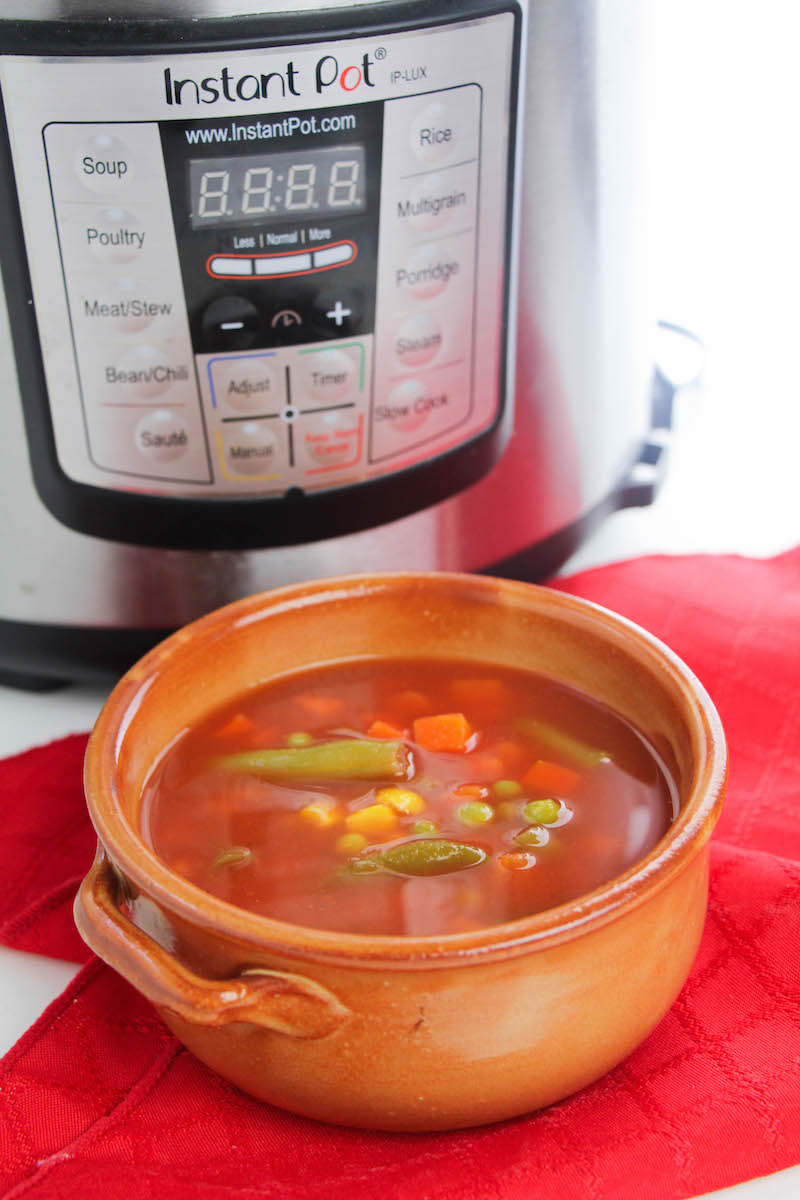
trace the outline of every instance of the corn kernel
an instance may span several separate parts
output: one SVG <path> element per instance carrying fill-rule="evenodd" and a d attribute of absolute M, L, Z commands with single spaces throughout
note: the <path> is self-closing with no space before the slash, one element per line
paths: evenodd
<path fill-rule="evenodd" d="M 357 854 L 367 846 L 367 839 L 363 834 L 355 832 L 350 832 L 340 836 L 336 842 L 336 850 L 341 854 L 348 857 Z"/>
<path fill-rule="evenodd" d="M 339 813 L 336 807 L 330 802 L 326 803 L 321 800 L 310 803 L 300 810 L 299 816 L 308 823 L 320 828 L 326 828 L 338 822 L 339 818 Z"/>
<path fill-rule="evenodd" d="M 352 832 L 378 836 L 394 832 L 397 825 L 397 813 L 386 804 L 376 803 L 347 815 L 345 822 L 347 829 Z"/>
<path fill-rule="evenodd" d="M 379 788 L 376 793 L 376 800 L 380 803 L 388 805 L 396 812 L 406 815 L 413 815 L 422 811 L 425 807 L 425 803 L 422 797 L 415 791 L 398 787 L 391 786 Z"/>

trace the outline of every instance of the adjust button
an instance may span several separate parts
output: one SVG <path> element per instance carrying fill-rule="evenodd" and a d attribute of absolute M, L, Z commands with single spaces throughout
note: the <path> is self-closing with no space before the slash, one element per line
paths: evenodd
<path fill-rule="evenodd" d="M 264 413 L 277 410 L 283 400 L 283 389 L 272 356 L 254 355 L 240 358 L 214 359 L 209 363 L 215 406 L 226 406 L 244 413 Z"/>

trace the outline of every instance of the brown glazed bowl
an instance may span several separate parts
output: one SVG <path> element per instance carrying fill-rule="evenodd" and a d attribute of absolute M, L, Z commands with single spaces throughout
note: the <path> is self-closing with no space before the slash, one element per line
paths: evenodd
<path fill-rule="evenodd" d="M 596 1080 L 631 1052 L 664 1016 L 685 981 L 699 944 L 708 897 L 708 839 L 721 809 L 726 771 L 726 748 L 718 716 L 699 682 L 669 649 L 625 619 L 579 599 L 535 586 L 470 575 L 405 573 L 316 581 L 250 597 L 218 610 L 169 637 L 133 667 L 114 689 L 92 732 L 85 763 L 86 796 L 99 841 L 98 855 L 76 901 L 77 926 L 89 946 L 153 1002 L 172 1031 L 198 1058 L 253 1096 L 304 1115 L 335 1123 L 391 1130 L 446 1130 L 494 1121 L 547 1106 Z M 682 807 L 667 835 L 635 868 L 579 900 L 510 923 L 444 937 L 372 937 L 314 930 L 260 917 L 212 897 L 169 870 L 141 840 L 138 819 L 143 785 L 154 764 L 186 727 L 243 692 L 275 676 L 319 663 L 369 656 L 456 659 L 526 668 L 580 688 L 633 723 L 662 757 L 677 781 Z"/>

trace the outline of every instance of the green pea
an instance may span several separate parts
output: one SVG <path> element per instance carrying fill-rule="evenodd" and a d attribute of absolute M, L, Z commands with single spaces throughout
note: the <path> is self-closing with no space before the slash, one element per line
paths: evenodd
<path fill-rule="evenodd" d="M 449 841 L 444 839 L 431 839 L 411 841 L 394 846 L 380 855 L 380 860 L 385 868 L 396 874 L 411 876 L 432 876 L 454 872 L 479 864 L 486 859 L 486 852 L 472 845 Z"/>
<path fill-rule="evenodd" d="M 251 857 L 251 852 L 249 848 L 241 846 L 232 846 L 220 852 L 213 861 L 212 867 L 236 866 L 245 865 Z"/>
<path fill-rule="evenodd" d="M 413 825 L 412 830 L 415 834 L 433 834 L 438 832 L 438 828 L 434 821 L 426 819 L 420 819 Z"/>
<path fill-rule="evenodd" d="M 290 747 L 303 747 L 311 744 L 313 740 L 312 735 L 304 731 L 296 731 L 287 735 L 286 739 L 286 745 Z"/>
<path fill-rule="evenodd" d="M 549 832 L 544 828 L 535 826 L 531 826 L 517 834 L 514 839 L 517 844 L 527 849 L 546 845 L 549 839 Z"/>
<path fill-rule="evenodd" d="M 523 791 L 522 786 L 518 781 L 509 779 L 503 779 L 495 782 L 491 785 L 491 791 L 494 796 L 506 799 L 515 797 L 520 795 Z"/>
<path fill-rule="evenodd" d="M 477 827 L 491 821 L 494 817 L 494 810 L 490 804 L 479 800 L 465 802 L 458 808 L 457 814 L 462 823 L 471 827 Z"/>
<path fill-rule="evenodd" d="M 525 818 L 533 823 L 544 824 L 551 824 L 558 820 L 561 809 L 560 803 L 553 799 L 531 800 L 523 806 L 522 812 Z"/>

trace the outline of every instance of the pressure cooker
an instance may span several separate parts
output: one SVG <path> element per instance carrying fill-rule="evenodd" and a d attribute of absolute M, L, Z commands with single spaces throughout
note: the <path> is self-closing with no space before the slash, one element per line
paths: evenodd
<path fill-rule="evenodd" d="M 117 672 L 169 630 L 235 597 L 289 581 L 355 571 L 412 568 L 483 570 L 538 579 L 556 567 L 604 513 L 636 496 L 636 465 L 652 456 L 652 331 L 644 217 L 644 5 L 593 0 L 301 0 L 106 0 L 5 0 L 0 18 L 0 245 L 4 296 L 0 335 L 0 494 L 0 672 L 33 681 Z"/>

